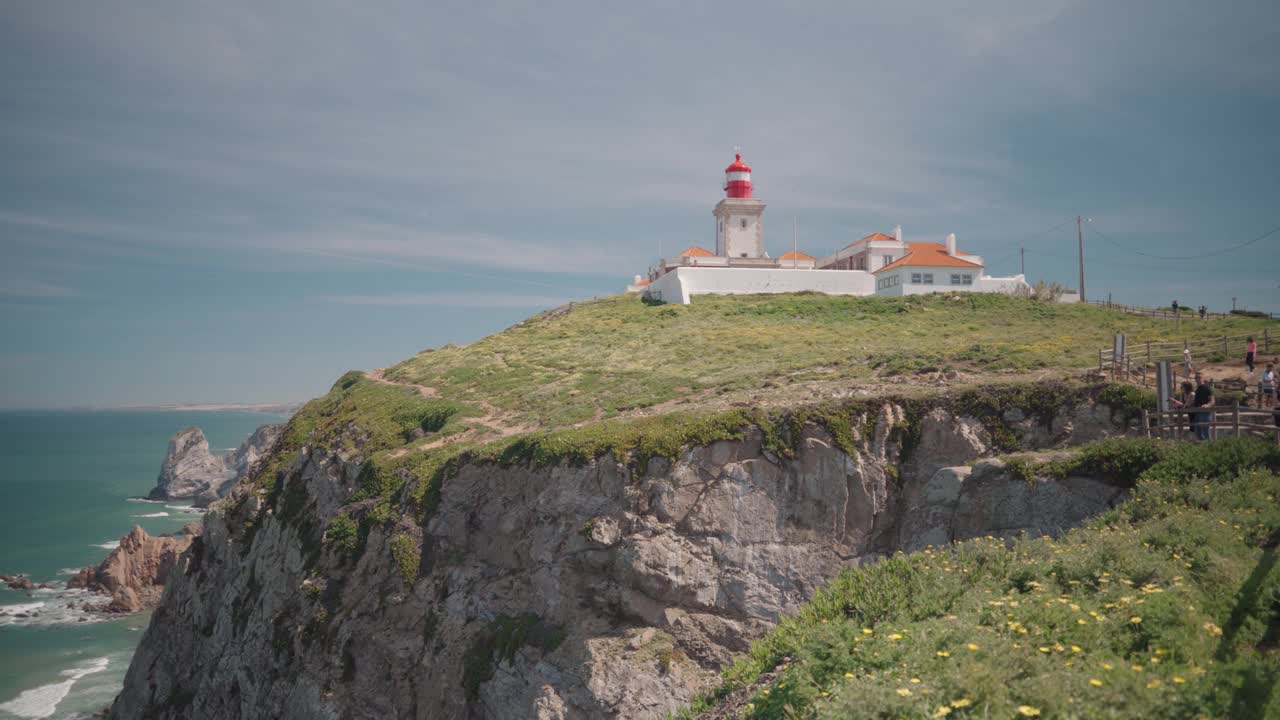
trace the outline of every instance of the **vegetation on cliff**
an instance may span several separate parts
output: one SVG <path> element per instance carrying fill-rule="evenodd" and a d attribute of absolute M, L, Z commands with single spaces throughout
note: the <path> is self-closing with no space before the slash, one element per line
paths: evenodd
<path fill-rule="evenodd" d="M 1280 677 L 1280 571 L 1274 570 L 1280 537 L 1280 450 L 1260 440 L 1230 439 L 1196 446 L 1145 440 L 1113 440 L 1093 445 L 1074 458 L 1031 468 L 1036 475 L 1096 472 L 1135 489 L 1130 501 L 1060 539 L 977 540 L 886 560 L 842 573 L 798 614 L 785 619 L 724 674 L 724 685 L 685 714 L 751 718 L 1274 717 L 1280 714 L 1280 697 L 1270 697 Z"/>
<path fill-rule="evenodd" d="M 387 370 L 389 380 L 432 387 L 440 396 L 478 410 L 486 408 L 526 427 L 555 427 L 623 415 L 678 399 L 699 407 L 735 400 L 757 401 L 772 388 L 794 399 L 794 389 L 812 383 L 860 381 L 949 368 L 980 373 L 1081 369 L 1097 363 L 1097 349 L 1110 346 L 1113 333 L 1128 333 L 1131 343 L 1262 331 L 1269 321 L 1248 318 L 1182 323 L 1121 313 L 1097 306 L 1043 303 L 996 294 L 938 294 L 901 297 L 840 297 L 805 293 L 788 295 L 700 296 L 689 306 L 643 304 L 633 296 L 611 297 L 550 311 L 470 345 L 431 349 Z"/>

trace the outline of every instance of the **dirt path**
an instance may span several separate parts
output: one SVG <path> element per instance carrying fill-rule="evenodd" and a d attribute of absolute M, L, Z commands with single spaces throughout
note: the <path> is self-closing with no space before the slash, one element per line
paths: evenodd
<path fill-rule="evenodd" d="M 408 383 L 403 383 L 386 378 L 385 375 L 386 368 L 378 368 L 364 373 L 367 378 L 376 382 L 383 384 L 414 388 L 422 397 L 432 399 L 440 397 L 438 391 L 434 388 L 427 386 Z"/>
<path fill-rule="evenodd" d="M 389 453 L 392 458 L 401 457 L 412 451 L 428 450 L 459 442 L 469 441 L 492 440 L 533 431 L 537 428 L 517 422 L 486 401 L 477 401 L 471 404 L 477 405 L 484 414 L 475 418 L 468 418 L 467 422 L 473 426 L 455 435 L 430 439 L 416 446 L 401 448 Z M 378 383 L 415 389 L 421 397 L 429 399 L 439 399 L 440 395 L 437 389 L 429 386 L 395 381 L 385 377 L 386 368 L 378 368 L 364 373 L 367 378 Z"/>

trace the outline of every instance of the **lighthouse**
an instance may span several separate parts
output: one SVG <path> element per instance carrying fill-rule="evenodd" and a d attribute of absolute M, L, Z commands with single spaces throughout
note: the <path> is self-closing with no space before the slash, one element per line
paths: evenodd
<path fill-rule="evenodd" d="M 724 198 L 714 207 L 713 214 L 716 219 L 716 255 L 729 258 L 765 258 L 763 238 L 762 216 L 765 206 L 764 202 L 753 197 L 753 191 L 750 166 L 746 164 L 738 152 L 734 161 L 725 169 Z"/>

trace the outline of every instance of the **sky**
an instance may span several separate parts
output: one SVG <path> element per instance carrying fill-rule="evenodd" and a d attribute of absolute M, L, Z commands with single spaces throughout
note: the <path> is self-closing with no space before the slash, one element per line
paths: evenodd
<path fill-rule="evenodd" d="M 1207 3 L 1196 0 L 924 2 L 419 2 L 59 0 L 0 4 L 0 407 L 70 407 L 192 402 L 278 402 L 317 397 L 345 370 L 388 366 L 424 348 L 470 342 L 564 301 L 615 294 L 659 257 L 695 244 L 714 247 L 712 210 L 736 145 L 753 168 L 756 195 L 766 201 L 765 241 L 775 255 L 790 249 L 793 218 L 802 250 L 823 256 L 869 233 L 902 225 L 905 239 L 938 241 L 953 231 L 962 250 L 986 255 L 990 274 L 1016 274 L 1024 247 L 1028 277 L 1076 285 L 1076 215 L 1083 216 L 1088 296 L 1125 302 L 1280 310 L 1280 231 L 1280 181 L 1280 4 L 1272 0 Z"/>

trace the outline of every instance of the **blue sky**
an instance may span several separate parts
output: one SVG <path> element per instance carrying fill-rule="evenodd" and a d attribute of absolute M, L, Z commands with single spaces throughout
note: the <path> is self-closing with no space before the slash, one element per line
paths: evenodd
<path fill-rule="evenodd" d="M 423 348 L 475 339 L 568 299 L 616 293 L 663 250 L 713 243 L 711 210 L 735 144 L 753 166 L 770 248 L 789 249 L 791 218 L 797 218 L 801 248 L 817 256 L 900 223 L 908 240 L 937 240 L 954 231 L 962 248 L 987 255 L 992 274 L 1017 272 L 1017 249 L 1026 246 L 1028 276 L 1075 284 L 1075 214 L 1093 218 L 1086 235 L 1090 295 L 1132 302 L 1241 305 L 1280 312 L 1280 234 L 1225 252 L 1280 225 L 1280 3 L 1259 2 L 981 2 L 682 3 L 148 2 L 111 2 L 9 2 L 0 14 L 0 406 L 71 406 L 179 402 L 296 400 L 321 394 L 345 369 L 387 366 Z"/>

